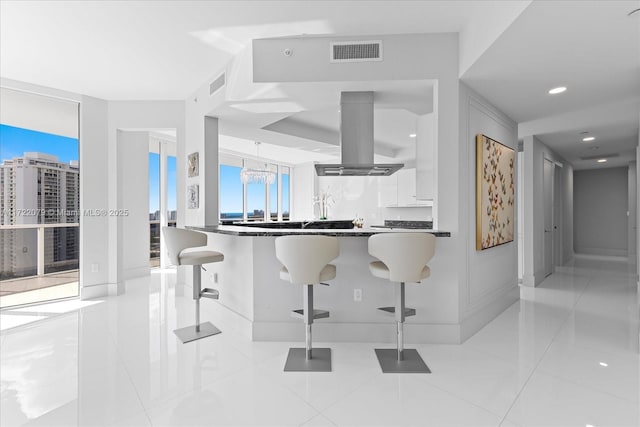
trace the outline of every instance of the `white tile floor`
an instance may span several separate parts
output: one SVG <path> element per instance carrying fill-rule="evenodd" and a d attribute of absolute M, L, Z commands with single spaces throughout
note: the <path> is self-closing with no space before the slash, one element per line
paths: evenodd
<path fill-rule="evenodd" d="M 223 319 L 210 319 L 224 330 L 223 334 L 185 345 L 179 343 L 171 330 L 190 323 L 193 307 L 188 297 L 175 297 L 175 272 L 158 273 L 129 283 L 127 295 L 91 305 L 67 303 L 58 310 L 54 304 L 19 314 L 37 321 L 5 331 L 0 337 L 1 375 L 0 425 L 59 426 L 267 425 L 276 426 L 441 426 L 445 425 L 494 426 L 640 426 L 640 358 L 638 354 L 639 303 L 635 278 L 627 264 L 581 260 L 549 277 L 538 289 L 522 289 L 522 298 L 463 345 L 416 345 L 433 372 L 428 374 L 381 375 L 371 343 L 328 343 L 333 349 L 333 373 L 282 373 L 289 343 L 251 342 L 235 335 Z M 17 314 L 4 311 L 1 322 Z"/>

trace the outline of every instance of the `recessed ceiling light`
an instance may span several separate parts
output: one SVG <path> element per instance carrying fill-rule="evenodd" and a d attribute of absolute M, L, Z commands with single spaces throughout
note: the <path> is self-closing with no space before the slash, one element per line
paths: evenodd
<path fill-rule="evenodd" d="M 409 137 L 414 138 L 417 136 L 415 133 L 411 133 L 410 135 L 409 133 Z"/>
<path fill-rule="evenodd" d="M 602 163 L 607 162 L 607 159 L 598 159 L 597 161 L 598 163 Z"/>
<path fill-rule="evenodd" d="M 567 89 L 566 87 L 562 86 L 561 87 L 557 87 L 552 89 L 547 92 L 550 94 L 558 94 L 566 91 Z"/>
<path fill-rule="evenodd" d="M 604 362 L 599 362 L 599 365 L 604 367 L 608 367 L 608 364 Z"/>
<path fill-rule="evenodd" d="M 595 137 L 591 136 L 590 137 L 586 137 L 581 140 L 584 142 L 589 142 L 595 140 Z"/>

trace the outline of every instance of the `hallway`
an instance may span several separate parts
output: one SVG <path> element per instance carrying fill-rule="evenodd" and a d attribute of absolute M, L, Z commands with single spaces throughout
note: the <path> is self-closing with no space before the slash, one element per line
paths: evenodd
<path fill-rule="evenodd" d="M 54 303 L 43 314 L 32 308 L 2 312 L 0 322 L 21 315 L 41 316 L 42 320 L 0 334 L 1 374 L 1 422 L 2 426 L 26 425 L 118 425 L 122 426 L 201 425 L 301 425 L 308 426 L 477 425 L 508 426 L 550 425 L 635 426 L 640 425 L 640 357 L 638 353 L 639 308 L 634 266 L 619 262 L 607 262 L 580 258 L 549 277 L 537 288 L 521 287 L 521 299 L 462 345 L 406 345 L 419 350 L 433 374 L 381 375 L 371 343 L 333 343 L 333 373 L 283 373 L 282 369 L 290 342 L 252 342 L 239 336 L 215 306 L 203 315 L 224 330 L 220 335 L 182 346 L 174 336 L 173 328 L 191 322 L 193 306 L 188 295 L 175 297 L 175 270 L 156 270 L 148 277 L 128 282 L 126 294 L 86 306 L 57 314 Z"/>

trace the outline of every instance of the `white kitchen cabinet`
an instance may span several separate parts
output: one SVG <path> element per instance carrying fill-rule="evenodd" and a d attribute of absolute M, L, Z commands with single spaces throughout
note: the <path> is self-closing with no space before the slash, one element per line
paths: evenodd
<path fill-rule="evenodd" d="M 416 197 L 416 168 L 404 168 L 389 177 L 379 177 L 379 194 L 378 199 L 380 207 L 417 207 L 432 206 L 432 200 L 418 200 Z"/>
<path fill-rule="evenodd" d="M 416 156 L 417 178 L 417 184 L 416 193 L 419 200 L 433 200 L 435 193 L 435 184 L 436 164 L 435 160 L 436 154 L 437 126 L 437 115 L 434 113 L 419 116 L 417 123 Z"/>

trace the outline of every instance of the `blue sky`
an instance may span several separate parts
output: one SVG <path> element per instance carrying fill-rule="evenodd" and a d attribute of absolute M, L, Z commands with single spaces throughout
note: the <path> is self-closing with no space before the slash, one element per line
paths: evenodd
<path fill-rule="evenodd" d="M 0 160 L 2 161 L 23 156 L 24 152 L 41 152 L 56 155 L 60 161 L 69 163 L 72 160 L 78 160 L 79 156 L 78 145 L 78 139 L 61 136 L 0 124 Z"/>
<path fill-rule="evenodd" d="M 153 153 L 149 153 L 149 212 L 153 213 L 159 209 L 160 181 L 160 159 L 159 154 Z M 172 156 L 167 156 L 167 197 L 168 211 L 176 210 L 176 158 Z"/>
<path fill-rule="evenodd" d="M 242 213 L 242 184 L 240 180 L 240 167 L 226 165 L 222 164 L 220 167 L 220 213 Z M 249 184 L 247 188 L 247 199 L 248 205 L 247 210 L 250 214 L 256 209 L 264 209 L 265 205 L 265 190 L 263 184 Z M 277 184 L 274 182 L 271 187 L 270 194 L 270 205 L 273 212 L 277 212 Z M 283 175 L 283 202 L 285 206 L 289 196 L 289 175 Z"/>

